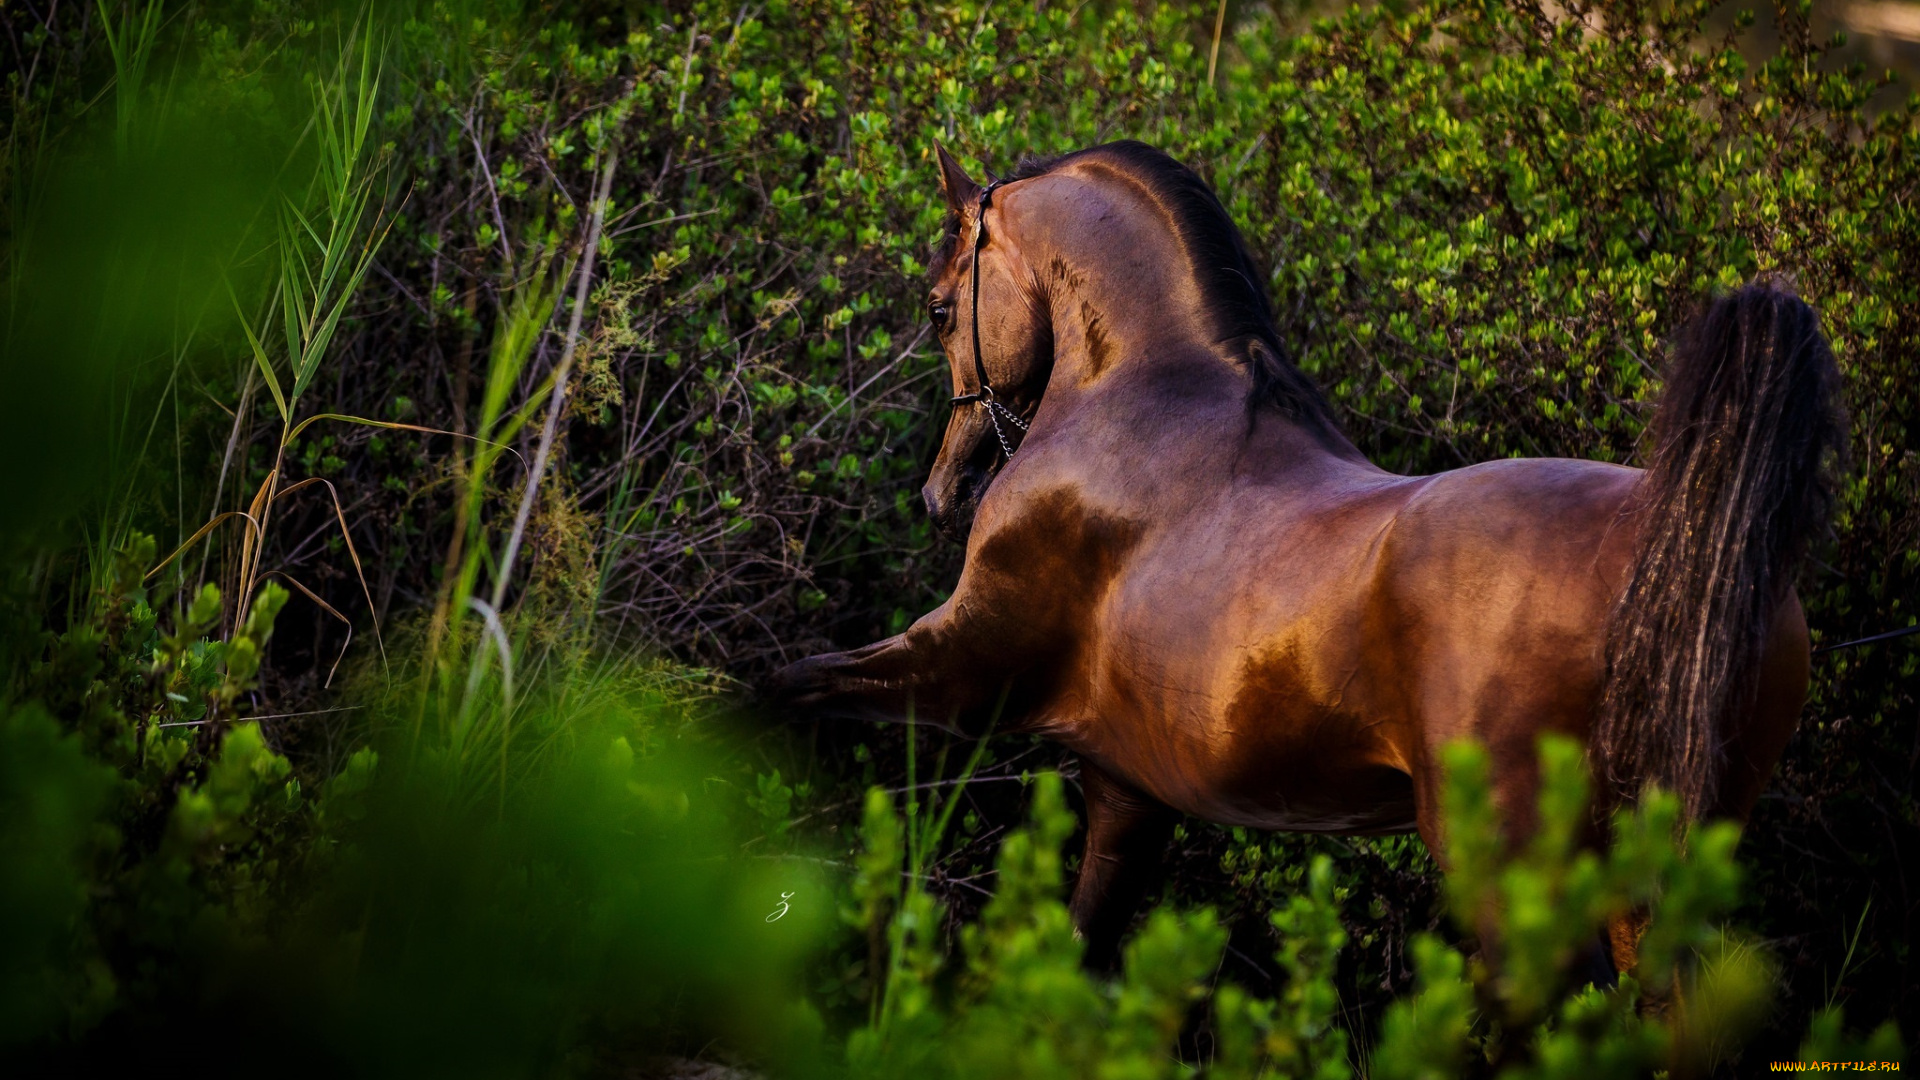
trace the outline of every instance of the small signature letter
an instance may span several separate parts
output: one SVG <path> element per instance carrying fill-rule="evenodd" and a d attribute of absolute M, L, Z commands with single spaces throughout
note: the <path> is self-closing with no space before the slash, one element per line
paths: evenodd
<path fill-rule="evenodd" d="M 782 892 L 778 908 L 767 916 L 764 921 L 768 923 L 776 922 L 788 912 L 789 908 L 788 900 L 796 894 L 792 892 Z"/>

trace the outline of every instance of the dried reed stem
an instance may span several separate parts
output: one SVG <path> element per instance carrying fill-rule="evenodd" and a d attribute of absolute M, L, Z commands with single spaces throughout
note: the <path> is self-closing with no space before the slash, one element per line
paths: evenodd
<path fill-rule="evenodd" d="M 617 150 L 610 147 L 596 195 L 575 293 L 575 302 L 561 357 L 555 369 L 549 406 L 532 468 L 529 473 L 514 524 L 502 557 L 490 603 L 494 611 L 500 609 L 540 484 L 549 460 L 560 417 L 565 407 L 567 382 L 581 330 L 612 181 L 618 158 Z"/>

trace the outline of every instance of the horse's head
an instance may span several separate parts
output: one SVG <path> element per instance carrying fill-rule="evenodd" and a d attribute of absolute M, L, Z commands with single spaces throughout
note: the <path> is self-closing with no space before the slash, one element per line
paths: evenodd
<path fill-rule="evenodd" d="M 1018 237 L 1004 226 L 1000 193 L 981 187 L 942 146 L 937 151 L 948 210 L 947 235 L 933 268 L 926 312 L 949 359 L 953 396 L 958 399 L 950 417 L 943 444 L 922 494 L 933 523 L 950 537 L 965 538 L 980 500 L 1024 432 L 1010 416 L 1024 422 L 1036 407 L 1051 368 L 1053 342 L 1047 307 L 1038 276 L 1023 257 Z M 979 234 L 984 214 L 986 231 L 983 243 Z"/>

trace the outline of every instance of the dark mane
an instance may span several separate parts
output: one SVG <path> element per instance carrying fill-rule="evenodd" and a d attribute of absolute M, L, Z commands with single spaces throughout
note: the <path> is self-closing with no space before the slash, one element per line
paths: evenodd
<path fill-rule="evenodd" d="M 1096 158 L 1120 168 L 1169 211 L 1178 237 L 1199 280 L 1208 315 L 1215 328 L 1215 340 L 1243 354 L 1250 373 L 1249 411 L 1268 405 L 1297 422 L 1331 432 L 1339 429 L 1331 408 L 1312 381 L 1291 363 L 1274 325 L 1271 302 L 1261 283 L 1266 279 L 1249 252 L 1238 228 L 1207 182 L 1179 161 L 1143 142 L 1125 139 L 1054 157 L 1023 157 L 1007 181 L 1040 176 L 1079 158 Z M 935 274 L 954 254 L 959 240 L 960 218 L 951 214 L 933 263 Z"/>

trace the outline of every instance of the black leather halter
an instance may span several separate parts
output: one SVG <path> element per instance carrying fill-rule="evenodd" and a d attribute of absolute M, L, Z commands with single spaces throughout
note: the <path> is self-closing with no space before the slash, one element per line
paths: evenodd
<path fill-rule="evenodd" d="M 977 204 L 976 233 L 972 251 L 971 280 L 971 335 L 974 365 L 980 389 L 974 393 L 953 397 L 950 404 L 954 406 L 977 403 L 985 408 L 1005 456 L 1010 458 L 1017 444 L 1009 440 L 1002 426 L 1002 418 L 1023 434 L 1028 430 L 1028 424 L 1002 402 L 989 381 L 984 363 L 980 340 L 979 317 L 980 273 L 980 252 L 987 239 L 985 216 L 993 194 L 1005 181 L 995 180 L 982 191 Z"/>

